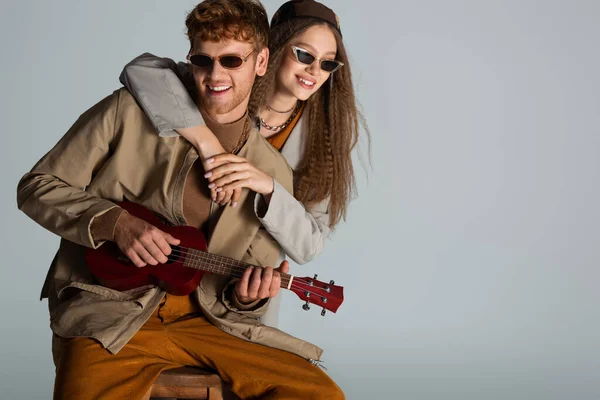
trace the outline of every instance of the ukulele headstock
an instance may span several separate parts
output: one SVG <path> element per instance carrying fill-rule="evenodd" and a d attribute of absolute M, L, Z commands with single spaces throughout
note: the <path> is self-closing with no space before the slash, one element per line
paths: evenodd
<path fill-rule="evenodd" d="M 290 289 L 297 294 L 299 298 L 306 303 L 301 307 L 307 312 L 310 308 L 310 303 L 323 308 L 321 315 L 325 316 L 327 310 L 335 313 L 343 301 L 343 287 L 335 285 L 333 280 L 327 283 L 317 280 L 317 274 L 314 278 L 304 277 L 294 277 Z"/>

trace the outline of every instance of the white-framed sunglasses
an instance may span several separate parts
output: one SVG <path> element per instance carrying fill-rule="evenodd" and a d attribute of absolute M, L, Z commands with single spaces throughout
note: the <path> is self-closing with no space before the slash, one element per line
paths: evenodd
<path fill-rule="evenodd" d="M 330 73 L 334 72 L 340 68 L 345 64 L 340 61 L 336 60 L 328 60 L 320 59 L 316 58 L 313 54 L 306 50 L 296 46 L 291 45 L 292 51 L 294 53 L 295 57 L 298 62 L 306 65 L 310 65 L 316 61 L 320 61 L 320 68 L 324 71 Z"/>

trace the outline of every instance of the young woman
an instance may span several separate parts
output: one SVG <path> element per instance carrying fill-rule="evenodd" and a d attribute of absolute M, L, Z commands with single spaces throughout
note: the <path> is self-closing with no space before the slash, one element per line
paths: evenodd
<path fill-rule="evenodd" d="M 256 117 L 262 135 L 283 154 L 294 171 L 295 187 L 293 196 L 267 175 L 236 155 L 227 153 L 205 125 L 194 101 L 195 86 L 189 68 L 211 68 L 216 87 L 208 87 L 216 96 L 231 89 L 227 80 L 218 78 L 221 71 L 240 67 L 246 55 L 222 55 L 215 60 L 205 55 L 188 55 L 188 65 L 145 54 L 128 63 L 121 76 L 121 81 L 135 96 L 162 136 L 182 135 L 199 150 L 216 203 L 235 206 L 242 186 L 258 192 L 257 187 L 269 187 L 270 195 L 256 197 L 255 210 L 264 227 L 294 261 L 301 264 L 311 261 L 322 251 L 325 239 L 340 220 L 346 217 L 348 203 L 353 193 L 355 180 L 350 152 L 357 143 L 360 117 L 355 100 L 349 63 L 336 14 L 324 5 L 312 0 L 296 0 L 284 3 L 272 18 L 269 41 L 270 58 L 267 73 L 255 82 L 248 112 Z"/>

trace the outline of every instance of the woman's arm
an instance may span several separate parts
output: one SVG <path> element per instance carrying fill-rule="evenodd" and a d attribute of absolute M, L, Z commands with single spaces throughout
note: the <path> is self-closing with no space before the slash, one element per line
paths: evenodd
<path fill-rule="evenodd" d="M 120 80 L 136 99 L 149 118 L 160 136 L 168 137 L 181 135 L 198 149 L 203 160 L 224 152 L 222 147 L 212 132 L 206 127 L 196 104 L 191 95 L 195 93 L 195 84 L 192 74 L 187 63 L 176 63 L 172 59 L 157 57 L 147 52 L 134 59 L 125 66 L 120 76 Z"/>
<path fill-rule="evenodd" d="M 160 136 L 178 136 L 176 129 L 204 125 L 204 122 L 192 95 L 195 95 L 195 83 L 188 64 L 184 63 L 177 63 L 171 59 L 158 57 L 148 53 L 144 53 L 131 61 L 125 66 L 120 76 L 121 83 L 127 88 L 140 104 Z"/>
<path fill-rule="evenodd" d="M 307 210 L 295 197 L 273 178 L 240 156 L 225 154 L 210 158 L 207 162 L 218 166 L 205 175 L 214 186 L 209 186 L 223 191 L 232 190 L 244 187 L 256 192 L 255 205 L 255 212 L 264 227 L 281 246 L 287 255 L 298 264 L 304 264 L 312 260 L 322 252 L 325 239 L 330 235 L 328 207 L 329 201 L 326 199 Z"/>
<path fill-rule="evenodd" d="M 202 117 L 192 96 L 196 89 L 192 74 L 187 63 L 176 63 L 172 59 L 157 57 L 147 52 L 134 59 L 125 66 L 120 76 L 120 80 L 136 99 L 149 118 L 160 136 L 167 137 L 181 135 L 198 149 L 203 160 L 217 154 L 224 152 L 222 147 L 212 132 L 205 125 Z"/>
<path fill-rule="evenodd" d="M 310 262 L 322 252 L 324 244 L 330 233 L 328 208 L 329 200 L 326 199 L 308 209 L 291 194 L 275 181 L 274 190 L 267 202 L 264 196 L 257 194 L 255 200 L 255 213 L 265 228 L 281 246 L 287 255 L 298 264 L 304 264 Z"/>

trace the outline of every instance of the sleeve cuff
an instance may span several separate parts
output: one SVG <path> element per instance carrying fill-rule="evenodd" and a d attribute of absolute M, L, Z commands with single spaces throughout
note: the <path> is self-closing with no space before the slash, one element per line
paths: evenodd
<path fill-rule="evenodd" d="M 287 192 L 285 188 L 274 179 L 274 189 L 269 203 L 268 205 L 263 195 L 256 193 L 254 201 L 254 207 L 255 215 L 262 221 L 260 222 L 271 220 L 273 212 L 268 211 L 273 208 L 273 204 L 278 204 L 283 192 Z"/>
<path fill-rule="evenodd" d="M 105 241 L 112 241 L 114 238 L 114 231 L 117 221 L 122 215 L 126 211 L 120 207 L 116 206 L 101 214 L 93 218 L 90 229 L 90 233 L 94 244 L 98 246 Z"/>

